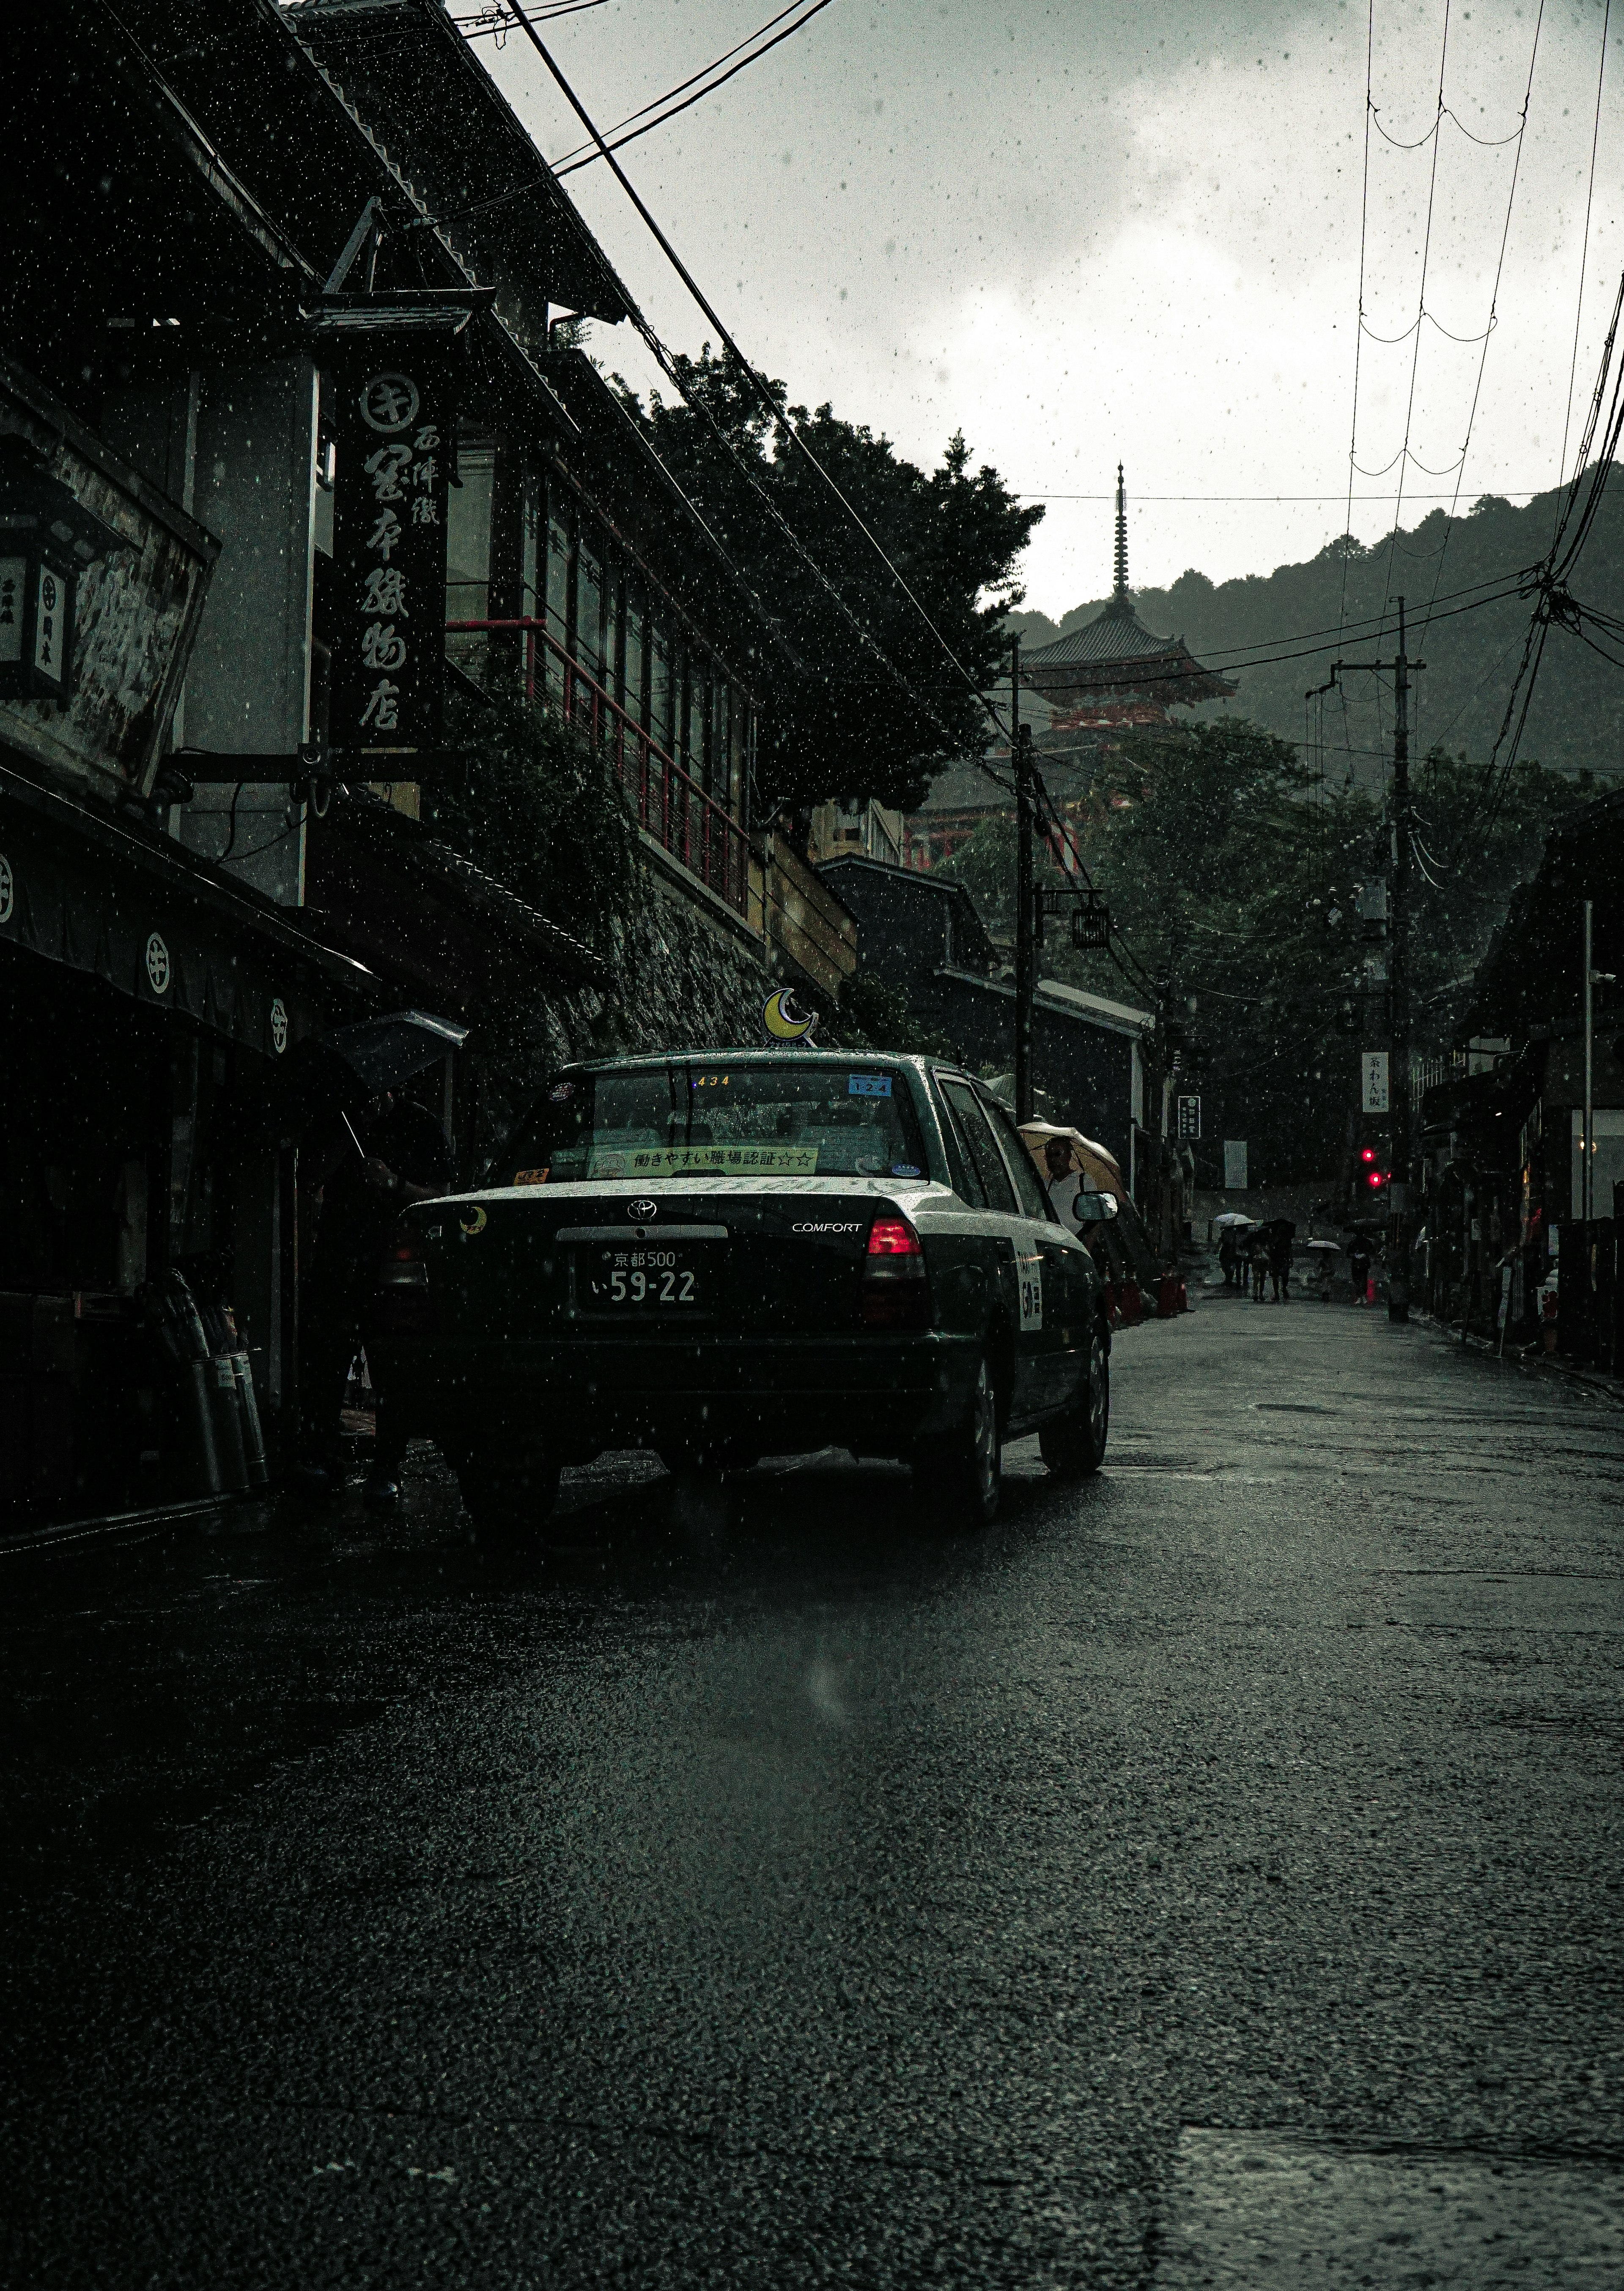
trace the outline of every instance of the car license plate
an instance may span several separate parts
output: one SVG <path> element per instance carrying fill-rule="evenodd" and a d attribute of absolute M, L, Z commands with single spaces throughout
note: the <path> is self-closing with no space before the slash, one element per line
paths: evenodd
<path fill-rule="evenodd" d="M 584 1312 L 633 1314 L 661 1312 L 692 1313 L 703 1310 L 708 1303 L 705 1254 L 702 1250 L 679 1245 L 652 1246 L 603 1246 L 581 1251 L 577 1260 L 577 1304 Z"/>

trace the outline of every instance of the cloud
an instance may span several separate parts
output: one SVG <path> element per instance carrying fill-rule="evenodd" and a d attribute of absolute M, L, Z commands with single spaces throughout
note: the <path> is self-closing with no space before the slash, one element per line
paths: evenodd
<path fill-rule="evenodd" d="M 732 90 L 627 154 L 637 177 L 752 355 L 808 403 L 826 398 L 929 462 L 957 427 L 1023 491 L 1105 494 L 1122 458 L 1135 498 L 1133 570 L 1149 584 L 1196 564 L 1217 579 L 1312 554 L 1344 525 L 1359 285 L 1365 75 L 1363 11 L 1151 0 L 1130 15 L 1047 0 L 952 0 L 906 7 L 842 1 Z M 1457 2 L 1451 15 L 1435 181 L 1431 144 L 1403 152 L 1374 135 L 1364 234 L 1366 314 L 1374 333 L 1404 335 L 1415 318 L 1426 246 L 1428 307 L 1411 398 L 1414 336 L 1361 350 L 1359 460 L 1379 470 L 1409 433 L 1421 462 L 1449 470 L 1465 438 L 1483 346 L 1446 338 L 1482 331 L 1493 281 L 1515 147 L 1473 143 L 1515 130 L 1527 78 L 1535 11 L 1515 0 Z M 1462 495 L 1551 484 L 1561 448 L 1599 46 L 1600 7 L 1547 4 L 1513 224 Z M 618 4 L 579 17 L 567 59 L 592 107 L 612 119 L 747 28 L 747 0 L 636 18 Z M 1425 136 L 1436 105 L 1443 4 L 1379 14 L 1371 87 L 1380 125 L 1403 142 Z M 1103 590 L 1109 567 L 1109 503 L 1055 501 L 1029 551 L 1031 600 L 1055 613 Z M 663 332 L 695 347 L 707 330 L 600 169 L 570 184 Z M 1615 57 L 1603 126 L 1579 374 L 1585 396 L 1624 245 L 1624 137 L 1615 132 L 1624 79 Z M 527 66 L 509 49 L 502 74 L 549 149 L 561 135 Z M 1357 479 L 1353 527 L 1371 538 L 1393 517 L 1392 478 Z M 1150 494 L 1318 494 L 1308 502 L 1151 502 Z M 609 361 L 639 370 L 624 331 L 599 343 Z M 1405 497 L 1454 486 L 1411 471 Z"/>

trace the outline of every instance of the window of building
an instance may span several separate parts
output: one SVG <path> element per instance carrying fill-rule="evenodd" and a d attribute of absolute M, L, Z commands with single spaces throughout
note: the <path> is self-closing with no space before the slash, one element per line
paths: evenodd
<path fill-rule="evenodd" d="M 646 605 L 641 583 L 633 579 L 627 583 L 624 610 L 624 647 L 623 703 L 629 714 L 639 724 L 647 724 L 647 700 L 645 689 L 645 649 Z"/>
<path fill-rule="evenodd" d="M 655 742 L 669 755 L 672 749 L 672 663 L 669 631 L 663 619 L 651 615 L 648 628 L 650 677 L 649 730 Z"/>
<path fill-rule="evenodd" d="M 622 695 L 621 673 L 621 644 L 623 613 L 623 574 L 612 556 L 606 564 L 603 590 L 602 623 L 602 666 L 600 680 L 612 697 L 618 702 Z"/>
<path fill-rule="evenodd" d="M 461 444 L 458 459 L 462 484 L 448 489 L 446 502 L 447 619 L 486 619 L 489 614 L 492 510 L 496 458 L 494 444 Z"/>
<path fill-rule="evenodd" d="M 589 675 L 601 682 L 603 662 L 604 567 L 595 535 L 590 539 L 583 532 L 577 549 L 575 658 Z"/>
<path fill-rule="evenodd" d="M 574 565 L 574 503 L 559 492 L 553 499 L 548 521 L 544 608 L 547 637 L 552 640 L 547 647 L 547 683 L 555 697 L 562 692 L 563 663 L 553 646 L 567 650 L 571 638 L 570 614 Z"/>

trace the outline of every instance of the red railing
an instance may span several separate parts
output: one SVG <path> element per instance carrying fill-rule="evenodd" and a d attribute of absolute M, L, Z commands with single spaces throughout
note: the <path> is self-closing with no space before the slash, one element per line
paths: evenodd
<path fill-rule="evenodd" d="M 591 675 L 572 658 L 539 617 L 447 621 L 448 634 L 515 633 L 524 637 L 524 671 L 527 697 L 549 701 L 613 765 L 640 824 L 649 835 L 717 895 L 743 914 L 748 911 L 747 838 L 736 820 Z M 538 649 L 543 656 L 538 691 Z"/>

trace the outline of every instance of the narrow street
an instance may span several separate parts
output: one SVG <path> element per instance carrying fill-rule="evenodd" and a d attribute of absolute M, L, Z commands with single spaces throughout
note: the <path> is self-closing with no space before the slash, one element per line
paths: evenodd
<path fill-rule="evenodd" d="M 465 1552 L 450 1486 L 421 1463 L 405 1520 L 235 1511 L 206 1528 L 5 1562 L 8 2200 L 0 2274 L 18 2291 L 73 2286 L 987 2285 L 1616 2284 L 1624 2275 L 1624 1966 L 1620 1941 L 1620 1421 L 1613 1403 L 1342 1305 L 1260 1308 L 1209 1296 L 1192 1316 L 1118 1340 L 1109 1467 L 1080 1491 L 1049 1480 L 1031 1442 L 1010 1451 L 1002 1519 L 979 1539 L 933 1539 L 896 1468 L 827 1459 L 760 1467 L 722 1515 L 679 1517 L 659 1467 L 624 1459 L 572 1477 L 549 1557 L 503 1572 Z"/>

